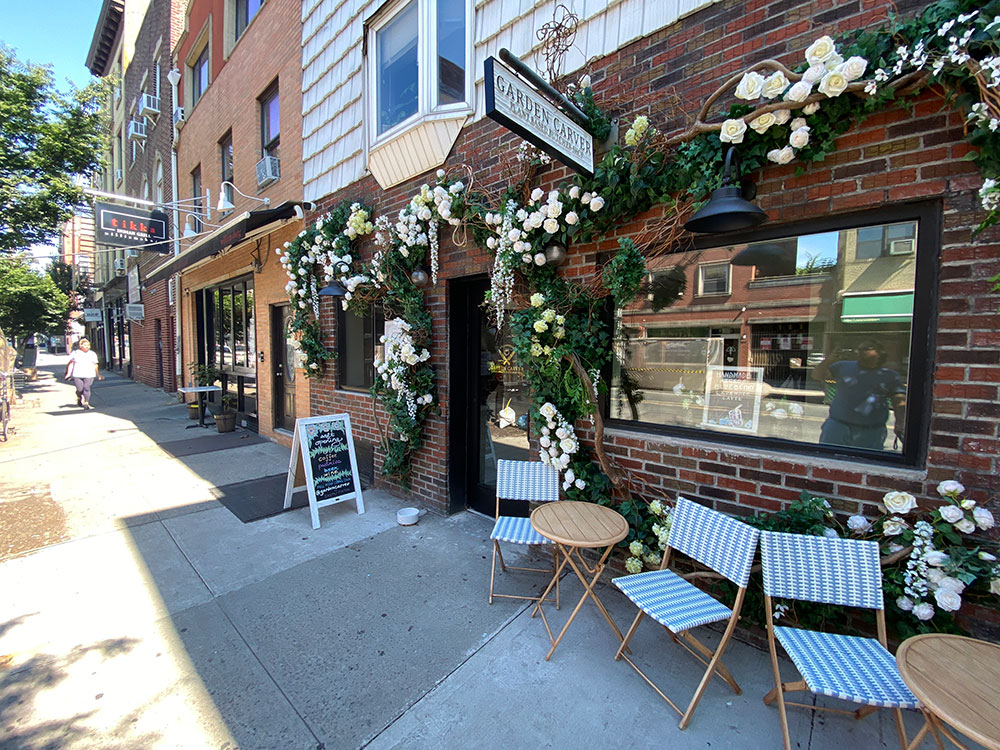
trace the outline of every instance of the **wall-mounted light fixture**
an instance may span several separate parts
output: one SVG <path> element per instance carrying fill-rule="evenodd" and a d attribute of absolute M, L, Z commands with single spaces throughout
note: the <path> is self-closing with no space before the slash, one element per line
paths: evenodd
<path fill-rule="evenodd" d="M 730 146 L 725 157 L 722 185 L 713 192 L 708 202 L 697 211 L 685 225 L 686 230 L 696 233 L 722 233 L 743 230 L 757 226 L 768 218 L 763 210 L 749 201 L 755 197 L 756 191 L 752 182 L 741 183 L 739 160 L 735 147 Z"/>

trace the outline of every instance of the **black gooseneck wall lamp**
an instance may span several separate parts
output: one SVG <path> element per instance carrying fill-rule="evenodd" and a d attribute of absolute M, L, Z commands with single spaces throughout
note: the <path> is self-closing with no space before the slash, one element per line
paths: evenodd
<path fill-rule="evenodd" d="M 730 146 L 726 154 L 723 175 L 722 185 L 713 192 L 708 202 L 697 211 L 685 225 L 686 230 L 696 233 L 713 234 L 730 232 L 749 229 L 758 225 L 768 218 L 763 210 L 749 201 L 755 196 L 756 191 L 752 183 L 747 182 L 747 190 L 741 189 L 741 182 L 739 160 L 735 147 Z"/>

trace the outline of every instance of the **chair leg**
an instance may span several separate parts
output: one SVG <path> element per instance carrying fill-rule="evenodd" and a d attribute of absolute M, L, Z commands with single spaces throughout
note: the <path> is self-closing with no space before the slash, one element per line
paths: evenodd
<path fill-rule="evenodd" d="M 707 660 L 706 665 L 710 666 L 712 660 L 715 659 L 717 663 L 714 669 L 722 679 L 726 681 L 737 695 L 742 694 L 742 690 L 730 673 L 721 660 L 722 652 L 728 644 L 728 638 L 724 636 L 716 651 L 714 652 L 695 638 L 688 630 L 678 635 L 692 648 L 698 652 Z"/>
<path fill-rule="evenodd" d="M 784 696 L 784 692 L 776 649 L 775 637 L 772 624 L 769 620 L 767 625 L 770 657 L 775 685 L 774 690 L 768 693 L 764 700 L 768 704 L 768 698 L 772 696 L 777 700 L 783 739 L 783 750 L 791 750 L 790 734 L 788 724 Z M 770 617 L 773 610 L 769 596 L 765 596 L 765 616 Z"/>
<path fill-rule="evenodd" d="M 903 721 L 902 713 L 900 709 L 896 708 L 893 711 L 897 732 L 900 743 L 901 750 L 907 750 L 908 746 L 908 742 L 905 728 Z"/>
<path fill-rule="evenodd" d="M 640 608 L 632 624 L 626 633 L 614 657 L 616 661 L 620 660 L 627 649 L 631 639 L 634 635 L 640 622 L 644 618 L 645 614 Z"/>
<path fill-rule="evenodd" d="M 494 546 L 491 565 L 491 575 L 489 597 L 489 604 L 492 605 L 494 598 L 494 587 L 496 564 L 499 548 L 497 543 L 494 539 Z"/>
<path fill-rule="evenodd" d="M 500 561 L 501 567 L 502 572 L 507 573 L 507 568 L 500 549 L 498 541 L 494 539 L 494 545 L 495 555 L 499 557 Z"/>
<path fill-rule="evenodd" d="M 558 570 L 557 566 L 558 562 L 558 550 L 557 546 L 553 544 L 552 546 L 553 562 L 553 578 L 555 579 L 556 599 L 556 609 L 560 610 L 559 587 Z"/>

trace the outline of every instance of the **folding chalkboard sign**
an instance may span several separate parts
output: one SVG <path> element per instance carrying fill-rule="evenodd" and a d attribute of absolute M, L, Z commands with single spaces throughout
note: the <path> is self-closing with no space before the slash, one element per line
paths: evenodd
<path fill-rule="evenodd" d="M 345 413 L 297 419 L 294 433 L 283 506 L 287 510 L 291 505 L 293 492 L 307 490 L 313 530 L 320 527 L 318 509 L 354 499 L 358 514 L 365 513 L 349 415 Z M 296 486 L 296 477 L 304 475 L 305 484 Z"/>

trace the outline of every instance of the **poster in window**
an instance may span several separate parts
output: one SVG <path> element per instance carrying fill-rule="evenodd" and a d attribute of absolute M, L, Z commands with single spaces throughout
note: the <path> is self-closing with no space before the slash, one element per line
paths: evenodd
<path fill-rule="evenodd" d="M 759 417 L 763 383 L 763 367 L 717 366 L 709 365 L 706 382 L 702 423 L 703 427 L 739 433 L 757 434 L 759 427 Z"/>

